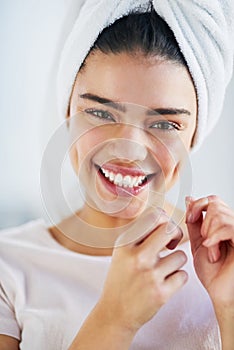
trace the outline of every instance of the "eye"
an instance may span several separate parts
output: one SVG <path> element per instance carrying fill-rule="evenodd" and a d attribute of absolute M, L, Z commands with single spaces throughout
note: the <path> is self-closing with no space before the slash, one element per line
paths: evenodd
<path fill-rule="evenodd" d="M 108 121 L 115 122 L 115 120 L 112 114 L 109 112 L 105 110 L 90 109 L 86 109 L 85 112 L 97 118 L 102 119 Z"/>
<path fill-rule="evenodd" d="M 150 126 L 150 128 L 154 129 L 158 129 L 163 131 L 167 131 L 180 130 L 182 129 L 182 125 L 181 125 L 173 122 L 165 121 L 159 121 L 155 123 Z"/>

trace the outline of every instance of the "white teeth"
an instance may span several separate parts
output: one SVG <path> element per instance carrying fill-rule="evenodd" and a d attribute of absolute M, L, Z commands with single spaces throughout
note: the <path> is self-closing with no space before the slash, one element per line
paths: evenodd
<path fill-rule="evenodd" d="M 133 177 L 130 175 L 123 176 L 123 175 L 119 173 L 115 174 L 113 172 L 109 172 L 108 170 L 101 168 L 102 171 L 105 177 L 109 179 L 109 181 L 114 182 L 114 184 L 125 188 L 129 187 L 131 188 L 136 187 L 142 184 L 142 183 L 146 178 L 146 176 L 137 176 Z"/>
<path fill-rule="evenodd" d="M 131 183 L 131 177 L 128 175 L 124 177 L 123 181 L 123 185 L 126 189 L 126 187 L 130 187 Z"/>
<path fill-rule="evenodd" d="M 110 180 L 111 181 L 113 182 L 115 178 L 115 174 L 114 176 L 113 172 L 110 172 L 109 176 L 108 177 Z"/>
<path fill-rule="evenodd" d="M 116 185 L 122 186 L 123 182 L 123 176 L 122 175 L 118 173 L 115 177 L 114 182 L 115 186 Z"/>
<path fill-rule="evenodd" d="M 136 176 L 137 177 L 132 177 L 131 180 L 130 188 L 134 188 L 132 187 L 137 186 L 138 182 L 137 179 L 138 181 L 138 177 Z"/>
<path fill-rule="evenodd" d="M 109 171 L 108 170 L 104 170 L 103 168 L 103 172 L 106 178 L 107 177 L 108 179 L 109 175 Z"/>
<path fill-rule="evenodd" d="M 137 182 L 138 180 L 138 185 L 141 185 L 145 177 L 143 176 L 139 176 Z"/>

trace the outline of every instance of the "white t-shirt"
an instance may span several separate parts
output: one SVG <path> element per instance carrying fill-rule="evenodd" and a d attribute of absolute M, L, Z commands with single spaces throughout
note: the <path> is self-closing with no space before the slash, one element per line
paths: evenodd
<path fill-rule="evenodd" d="M 82 324 L 98 300 L 111 262 L 111 257 L 98 257 L 79 254 L 69 250 L 61 245 L 51 237 L 43 220 L 36 220 L 16 228 L 0 231 L 0 334 L 9 335 L 21 340 L 20 349 L 27 350 L 67 350 Z M 190 350 L 221 349 L 218 327 L 211 302 L 206 292 L 195 275 L 192 264 L 189 244 L 185 243 L 178 248 L 185 251 L 189 258 L 185 268 L 189 274 L 189 281 L 182 289 L 173 296 L 167 304 L 162 307 L 155 317 L 141 328 L 137 334 L 130 348 L 132 350 Z"/>

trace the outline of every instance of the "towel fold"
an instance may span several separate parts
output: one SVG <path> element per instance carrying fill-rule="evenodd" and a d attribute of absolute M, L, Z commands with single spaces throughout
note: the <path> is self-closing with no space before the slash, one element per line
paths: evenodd
<path fill-rule="evenodd" d="M 156 12 L 167 22 L 173 32 L 187 63 L 196 88 L 198 103 L 198 121 L 193 146 L 193 150 L 197 149 L 205 138 L 213 128 L 221 114 L 225 95 L 226 88 L 232 76 L 234 44 L 233 36 L 234 30 L 234 0 L 110 0 L 86 0 L 83 5 L 78 17 L 62 51 L 58 75 L 58 106 L 60 115 L 64 118 L 66 114 L 70 96 L 76 75 L 85 58 L 101 31 L 118 19 L 135 10 L 145 13 L 152 2 Z"/>

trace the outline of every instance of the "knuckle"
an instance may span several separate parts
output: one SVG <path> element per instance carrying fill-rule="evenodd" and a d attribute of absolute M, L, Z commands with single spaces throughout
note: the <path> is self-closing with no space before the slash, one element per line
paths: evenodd
<path fill-rule="evenodd" d="M 219 225 L 221 225 L 220 229 L 223 231 L 226 230 L 226 231 L 230 230 L 231 231 L 232 230 L 233 232 L 233 227 L 234 225 L 230 223 L 224 222 L 223 222 Z"/>
<path fill-rule="evenodd" d="M 212 202 L 216 202 L 220 201 L 220 197 L 216 195 L 210 195 L 207 197 L 210 203 Z"/>
<path fill-rule="evenodd" d="M 226 209 L 228 206 L 219 196 L 215 195 L 211 195 L 207 197 L 208 199 L 209 204 L 213 204 L 223 208 L 225 207 Z"/>
<path fill-rule="evenodd" d="M 226 215 L 223 213 L 219 213 L 219 214 L 216 218 L 218 223 L 219 222 L 225 224 L 227 219 Z"/>
<path fill-rule="evenodd" d="M 156 287 L 154 293 L 154 297 L 156 301 L 157 299 L 157 303 L 158 302 L 162 305 L 166 303 L 169 297 L 168 288 L 164 287 L 166 286 L 160 285 L 157 284 L 155 287 Z"/>
<path fill-rule="evenodd" d="M 215 201 L 214 201 L 210 203 L 209 206 L 208 211 L 214 215 L 220 215 L 223 209 L 223 207 L 222 203 Z"/>
<path fill-rule="evenodd" d="M 143 252 L 139 252 L 135 255 L 134 260 L 134 266 L 136 271 L 141 271 L 146 269 L 148 265 L 148 260 L 146 256 Z"/>
<path fill-rule="evenodd" d="M 223 227 L 228 225 L 227 220 L 227 218 L 225 214 L 221 213 L 218 214 L 214 216 L 210 219 L 210 226 L 213 227 L 221 226 Z"/>

